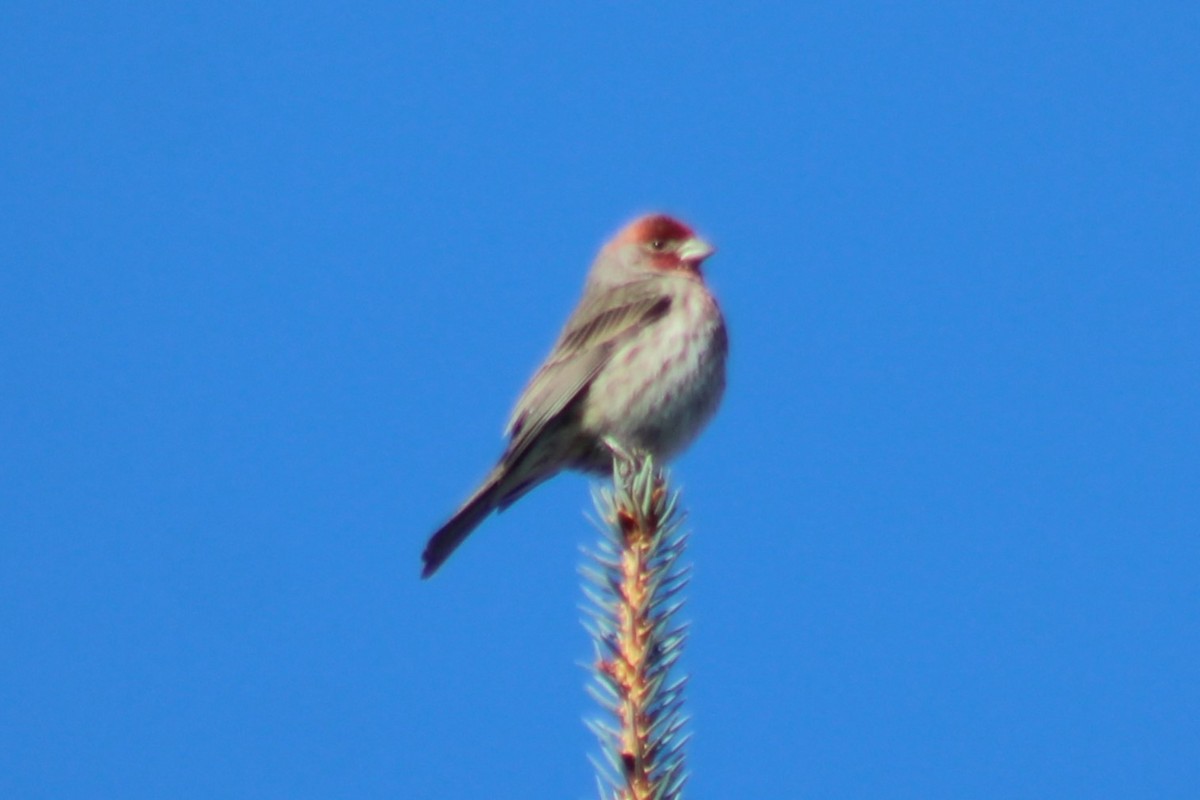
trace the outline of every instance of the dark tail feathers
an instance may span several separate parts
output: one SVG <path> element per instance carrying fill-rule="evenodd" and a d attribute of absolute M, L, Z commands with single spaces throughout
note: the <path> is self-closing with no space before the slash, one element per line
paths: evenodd
<path fill-rule="evenodd" d="M 428 578 L 440 567 L 469 535 L 500 503 L 499 490 L 504 471 L 501 466 L 496 466 L 476 491 L 443 526 L 434 533 L 429 540 L 422 556 L 424 564 L 421 578 Z"/>

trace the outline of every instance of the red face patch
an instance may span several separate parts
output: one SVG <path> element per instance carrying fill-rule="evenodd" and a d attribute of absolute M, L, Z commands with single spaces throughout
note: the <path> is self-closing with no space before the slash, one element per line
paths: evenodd
<path fill-rule="evenodd" d="M 641 250 L 649 265 L 663 271 L 681 270 L 699 275 L 701 262 L 712 253 L 712 248 L 698 238 L 692 228 L 672 217 L 660 213 L 644 216 L 634 221 L 621 230 L 606 247 L 610 248 L 634 245 Z"/>

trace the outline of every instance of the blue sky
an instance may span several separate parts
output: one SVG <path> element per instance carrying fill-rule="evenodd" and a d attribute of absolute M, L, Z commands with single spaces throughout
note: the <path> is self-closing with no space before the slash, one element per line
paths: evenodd
<path fill-rule="evenodd" d="M 691 798 L 1200 797 L 1200 502 L 1200 52 L 1194 4 L 601 4 L 208 4 L 15 3 L 0 10 L 0 245 L 0 639 L 0 796 L 18 798 L 593 797 L 578 569 L 580 547 L 592 543 L 587 479 L 564 475 L 486 524 L 430 583 L 417 580 L 422 543 L 494 461 L 510 404 L 572 307 L 595 247 L 635 213 L 660 208 L 684 217 L 720 248 L 707 267 L 732 331 L 729 389 L 719 417 L 673 470 L 690 513 Z"/>

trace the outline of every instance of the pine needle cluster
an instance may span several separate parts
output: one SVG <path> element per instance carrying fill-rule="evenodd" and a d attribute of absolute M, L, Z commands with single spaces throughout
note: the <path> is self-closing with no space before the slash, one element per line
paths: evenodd
<path fill-rule="evenodd" d="M 589 692 L 607 714 L 588 723 L 599 739 L 604 760 L 594 758 L 601 797 L 610 800 L 674 800 L 680 797 L 687 778 L 683 751 L 689 736 L 685 729 L 688 719 L 682 709 L 686 677 L 672 676 L 672 670 L 682 653 L 688 626 L 677 621 L 690 569 L 680 564 L 688 536 L 682 530 L 683 513 L 677 511 L 678 493 L 670 490 L 666 474 L 648 456 L 620 457 L 614 458 L 613 489 L 601 488 L 593 495 L 603 538 L 582 569 L 587 600 L 585 625 L 594 640 L 595 658 Z"/>

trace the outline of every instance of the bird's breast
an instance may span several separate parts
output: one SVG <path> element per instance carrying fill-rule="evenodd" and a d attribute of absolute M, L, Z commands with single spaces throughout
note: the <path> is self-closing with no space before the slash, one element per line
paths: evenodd
<path fill-rule="evenodd" d="M 688 280 L 672 293 L 672 303 L 668 312 L 619 345 L 590 388 L 582 420 L 584 428 L 597 436 L 611 435 L 627 447 L 649 451 L 659 458 L 669 458 L 688 446 L 718 408 L 725 386 L 725 363 L 728 344 L 724 320 L 714 299 L 701 284 Z"/>

